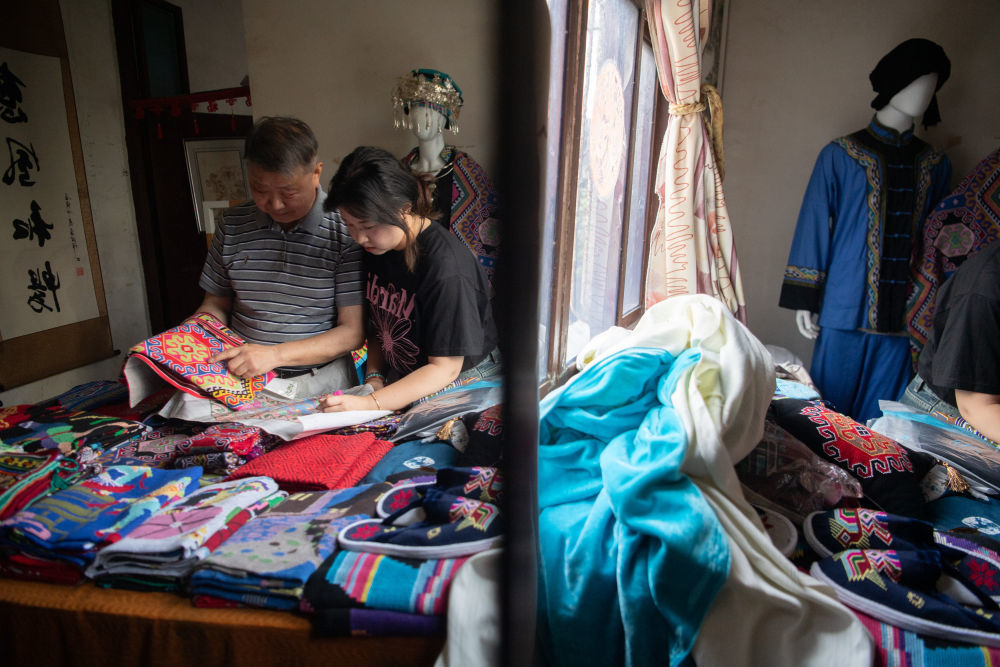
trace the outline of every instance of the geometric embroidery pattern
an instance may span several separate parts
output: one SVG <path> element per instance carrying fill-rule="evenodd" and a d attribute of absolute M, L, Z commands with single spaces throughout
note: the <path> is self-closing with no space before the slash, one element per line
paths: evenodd
<path fill-rule="evenodd" d="M 177 326 L 133 346 L 129 351 L 129 356 L 139 359 L 170 384 L 192 395 L 213 397 L 232 409 L 241 409 L 254 402 L 256 396 L 274 376 L 273 372 L 248 378 L 241 378 L 231 374 L 223 363 L 208 362 L 212 356 L 224 350 L 240 346 L 245 342 L 215 317 L 206 313 L 200 313 Z"/>
<path fill-rule="evenodd" d="M 885 513 L 860 508 L 846 512 L 839 509 L 833 511 L 829 519 L 831 534 L 844 548 L 851 547 L 867 549 L 870 545 L 870 538 L 873 534 L 882 544 L 892 545 L 892 536 L 888 529 Z"/>
<path fill-rule="evenodd" d="M 853 582 L 868 580 L 883 590 L 887 589 L 883 576 L 895 582 L 899 582 L 902 572 L 899 560 L 894 551 L 872 550 L 852 550 L 840 559 L 849 580 Z"/>
<path fill-rule="evenodd" d="M 460 496 L 451 506 L 449 512 L 451 522 L 462 519 L 456 528 L 457 532 L 470 526 L 481 531 L 486 531 L 499 514 L 499 510 L 492 504 Z"/>
<path fill-rule="evenodd" d="M 905 451 L 894 441 L 889 438 L 871 430 L 847 416 L 827 409 L 821 405 L 811 404 L 801 409 L 801 414 L 817 425 L 817 433 L 824 439 L 822 446 L 824 452 L 848 468 L 850 472 L 861 478 L 870 478 L 877 474 L 888 474 L 895 470 L 901 472 L 913 472 L 913 466 Z"/>

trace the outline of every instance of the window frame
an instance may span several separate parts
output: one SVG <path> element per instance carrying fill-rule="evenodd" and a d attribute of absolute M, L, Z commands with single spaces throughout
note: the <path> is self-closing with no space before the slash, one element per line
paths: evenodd
<path fill-rule="evenodd" d="M 575 235 L 575 211 L 580 173 L 580 148 L 584 108 L 584 78 L 586 74 L 588 22 L 591 2 L 571 2 L 567 8 L 565 58 L 561 116 L 559 120 L 560 144 L 555 229 L 556 250 L 553 254 L 552 289 L 547 336 L 547 362 L 539 392 L 544 395 L 564 382 L 576 371 L 572 361 L 564 364 L 570 320 L 570 306 Z M 630 0 L 638 9 L 638 28 L 634 57 L 631 116 L 628 120 L 629 142 L 624 159 L 626 174 L 616 310 L 616 325 L 627 328 L 634 326 L 645 310 L 644 300 L 650 236 L 655 222 L 658 203 L 654 190 L 657 160 L 667 121 L 667 104 L 659 86 L 657 73 L 653 105 L 653 128 L 651 138 L 649 175 L 645 184 L 646 196 L 641 263 L 639 305 L 623 313 L 627 265 L 633 258 L 628 257 L 628 240 L 634 183 L 633 161 L 638 147 L 636 127 L 641 91 L 639 87 L 643 45 L 652 46 L 646 14 L 641 2 Z"/>

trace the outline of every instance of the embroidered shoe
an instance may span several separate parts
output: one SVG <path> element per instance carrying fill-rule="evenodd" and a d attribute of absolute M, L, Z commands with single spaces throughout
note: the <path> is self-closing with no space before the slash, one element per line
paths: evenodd
<path fill-rule="evenodd" d="M 966 579 L 970 581 L 995 601 L 1000 603 L 1000 554 L 993 550 L 956 534 L 945 532 L 934 532 L 934 539 L 942 553 L 942 558 L 958 571 Z"/>
<path fill-rule="evenodd" d="M 958 583 L 947 575 L 943 576 L 940 554 L 937 550 L 912 551 L 848 549 L 812 564 L 810 575 L 831 586 L 845 605 L 897 627 L 940 638 L 1000 648 L 1000 618 L 996 604 L 983 594 L 978 606 L 967 607 L 938 590 Z M 979 591 L 969 590 L 973 595 Z"/>
<path fill-rule="evenodd" d="M 398 525 L 394 519 L 412 514 L 414 508 L 408 506 L 385 518 L 360 520 L 348 525 L 338 533 L 338 543 L 343 549 L 376 553 L 406 558 L 432 559 L 453 558 L 469 555 L 497 546 L 502 540 L 502 518 L 496 505 L 462 496 L 458 496 L 430 487 L 424 493 L 420 506 L 423 512 L 423 519 L 408 525 Z"/>
<path fill-rule="evenodd" d="M 423 478 L 408 480 L 394 486 L 379 499 L 376 506 L 376 514 L 380 517 L 386 517 L 396 513 L 408 506 L 412 506 L 413 512 L 409 514 L 401 514 L 392 522 L 396 525 L 405 525 L 424 520 L 424 514 L 422 508 L 423 497 L 428 489 L 435 488 L 445 493 L 487 502 L 497 505 L 502 497 L 502 474 L 494 467 L 468 467 L 466 468 L 442 468 L 436 472 L 436 478 L 429 481 Z"/>
<path fill-rule="evenodd" d="M 931 524 L 920 520 L 863 508 L 839 508 L 810 513 L 803 522 L 803 531 L 808 544 L 823 558 L 847 549 L 873 549 L 918 550 L 934 546 L 934 530 Z"/>

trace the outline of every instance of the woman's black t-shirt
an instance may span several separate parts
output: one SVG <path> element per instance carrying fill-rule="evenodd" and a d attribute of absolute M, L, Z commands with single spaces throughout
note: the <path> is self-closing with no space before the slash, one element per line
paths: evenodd
<path fill-rule="evenodd" d="M 490 288 L 484 271 L 473 253 L 456 237 L 441 225 L 431 224 L 417 236 L 418 257 L 416 270 L 412 273 L 407 269 L 403 251 L 390 251 L 381 255 L 365 254 L 366 296 L 369 308 L 368 318 L 369 344 L 377 340 L 387 367 L 402 376 L 427 363 L 428 356 L 464 356 L 463 371 L 478 364 L 496 347 L 497 337 L 490 299 Z"/>

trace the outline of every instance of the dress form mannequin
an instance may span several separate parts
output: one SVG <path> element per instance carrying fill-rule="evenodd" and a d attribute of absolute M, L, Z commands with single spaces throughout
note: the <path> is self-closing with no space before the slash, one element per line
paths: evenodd
<path fill-rule="evenodd" d="M 457 134 L 459 112 L 463 102 L 460 89 L 448 74 L 431 69 L 414 69 L 408 76 L 401 78 L 392 95 L 396 128 L 407 128 L 417 140 L 417 146 L 401 159 L 414 172 L 434 175 L 433 202 L 440 222 L 450 229 L 478 257 L 492 285 L 499 240 L 498 204 L 494 187 L 483 168 L 466 153 L 445 142 L 445 129 Z"/>
<path fill-rule="evenodd" d="M 445 147 L 443 132 L 447 119 L 443 114 L 429 107 L 423 106 L 418 106 L 409 111 L 412 117 L 411 130 L 418 142 L 418 158 L 409 166 L 414 172 L 435 173 L 441 170 L 446 164 L 440 156 Z"/>
<path fill-rule="evenodd" d="M 922 114 L 924 127 L 940 121 L 935 94 L 950 74 L 950 63 L 940 46 L 921 38 L 903 42 L 882 59 L 869 76 L 877 96 L 871 105 L 877 110 L 868 128 L 834 140 L 821 150 L 803 200 L 778 305 L 794 310 L 798 333 L 816 342 L 810 372 L 821 394 L 840 411 L 862 421 L 879 415 L 878 399 L 898 399 L 911 374 L 905 316 L 914 240 L 920 238 L 923 221 L 934 206 L 950 189 L 950 161 L 913 134 L 914 120 Z"/>
<path fill-rule="evenodd" d="M 902 90 L 891 98 L 888 104 L 876 112 L 875 117 L 881 124 L 902 133 L 912 128 L 916 119 L 924 114 L 936 92 L 939 75 L 935 72 L 931 72 L 915 79 Z M 810 340 L 816 340 L 820 330 L 818 323 L 819 314 L 800 309 L 795 312 L 796 325 L 801 335 Z"/>

